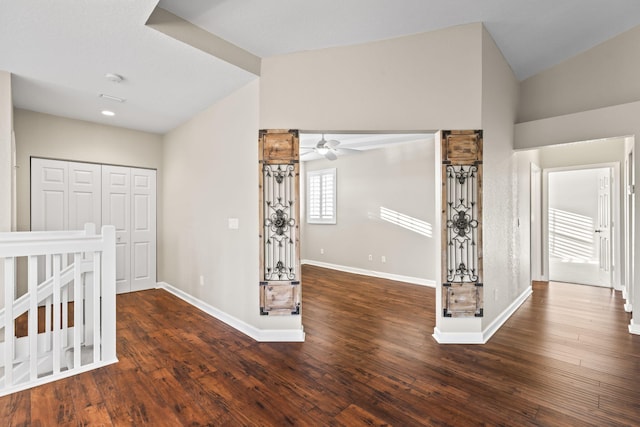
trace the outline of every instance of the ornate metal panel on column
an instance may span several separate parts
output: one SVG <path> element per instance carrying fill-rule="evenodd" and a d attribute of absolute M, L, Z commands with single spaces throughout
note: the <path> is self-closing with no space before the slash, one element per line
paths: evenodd
<path fill-rule="evenodd" d="M 298 131 L 290 130 L 261 130 L 259 134 L 260 194 L 260 305 L 260 315 L 283 315 L 300 314 L 300 291 L 299 220 L 299 142 Z"/>
<path fill-rule="evenodd" d="M 442 231 L 442 276 L 443 289 L 442 296 L 443 316 L 448 317 L 481 317 L 483 312 L 482 221 L 482 164 L 483 138 L 481 129 L 474 131 L 442 131 L 442 204 L 443 208 Z"/>

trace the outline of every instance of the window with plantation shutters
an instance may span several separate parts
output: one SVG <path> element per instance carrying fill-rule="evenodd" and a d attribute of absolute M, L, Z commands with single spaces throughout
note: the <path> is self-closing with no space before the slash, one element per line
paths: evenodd
<path fill-rule="evenodd" d="M 322 170 L 312 171 L 307 172 L 307 223 L 330 224 L 336 224 L 336 168 Z"/>

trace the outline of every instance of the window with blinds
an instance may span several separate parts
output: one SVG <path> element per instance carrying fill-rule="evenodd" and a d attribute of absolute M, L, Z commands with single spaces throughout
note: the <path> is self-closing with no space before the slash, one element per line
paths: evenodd
<path fill-rule="evenodd" d="M 336 168 L 321 170 L 307 172 L 307 222 L 321 224 L 336 224 Z"/>

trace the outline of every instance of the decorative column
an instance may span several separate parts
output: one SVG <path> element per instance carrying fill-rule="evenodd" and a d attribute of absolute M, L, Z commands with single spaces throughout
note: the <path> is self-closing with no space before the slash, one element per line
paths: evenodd
<path fill-rule="evenodd" d="M 261 130 L 259 134 L 260 196 L 260 315 L 300 315 L 300 268 L 299 235 L 299 139 L 297 130 Z"/>
<path fill-rule="evenodd" d="M 448 317 L 483 317 L 482 220 L 482 147 L 483 143 L 482 130 L 477 131 L 442 131 L 442 138 L 442 230 L 442 279 L 443 287 L 442 298 L 443 316 Z"/>

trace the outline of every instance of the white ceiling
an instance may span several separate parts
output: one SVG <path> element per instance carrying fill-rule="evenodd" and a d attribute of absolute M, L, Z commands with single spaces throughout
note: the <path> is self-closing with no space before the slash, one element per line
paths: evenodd
<path fill-rule="evenodd" d="M 16 107 L 68 117 L 153 132 L 165 133 L 223 97 L 258 77 L 144 25 L 158 0 L 0 0 L 0 69 L 13 73 L 13 98 Z M 275 0 L 161 0 L 159 6 L 260 57 L 378 40 L 473 22 L 484 22 L 519 79 L 527 78 L 601 42 L 640 24 L 640 0 L 325 0 L 321 1 Z M 122 83 L 113 83 L 103 77 L 108 73 L 116 73 L 126 77 Z M 125 99 L 120 103 L 97 97 L 101 92 Z M 110 118 L 99 115 L 102 109 L 112 109 L 117 115 Z"/>

